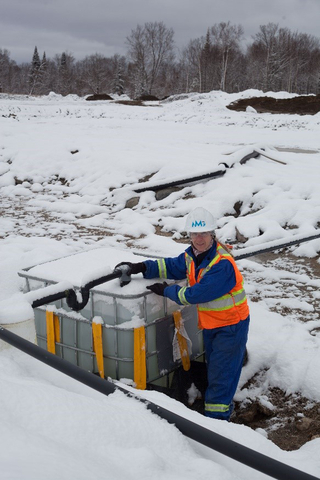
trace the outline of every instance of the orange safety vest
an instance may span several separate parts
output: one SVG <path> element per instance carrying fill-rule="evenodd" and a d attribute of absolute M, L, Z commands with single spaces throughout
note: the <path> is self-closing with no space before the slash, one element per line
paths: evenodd
<path fill-rule="evenodd" d="M 203 329 L 210 329 L 235 324 L 247 318 L 249 314 L 249 309 L 245 292 L 243 285 L 243 278 L 232 256 L 217 242 L 217 253 L 213 260 L 204 268 L 199 271 L 197 279 L 195 275 L 195 264 L 193 258 L 185 252 L 185 257 L 187 272 L 188 286 L 192 286 L 199 282 L 208 271 L 215 265 L 222 260 L 227 260 L 231 262 L 235 271 L 236 281 L 235 287 L 228 293 L 218 298 L 208 302 L 197 305 L 198 315 L 199 327 Z M 188 304 L 184 296 L 185 288 L 180 289 L 179 298 L 184 305 Z"/>

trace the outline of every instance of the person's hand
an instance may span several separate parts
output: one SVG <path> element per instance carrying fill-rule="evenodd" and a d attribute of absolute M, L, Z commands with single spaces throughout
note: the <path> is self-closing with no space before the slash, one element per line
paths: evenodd
<path fill-rule="evenodd" d="M 121 270 L 125 270 L 128 275 L 136 274 L 141 273 L 145 273 L 146 269 L 146 265 L 142 262 L 141 263 L 121 262 L 115 266 L 114 270 L 120 269 Z M 127 267 L 126 269 L 124 268 Z"/>
<path fill-rule="evenodd" d="M 168 288 L 168 285 L 165 281 L 164 283 L 156 283 L 146 287 L 149 291 L 150 290 L 154 293 L 161 296 L 164 296 L 164 291 L 167 286 Z"/>

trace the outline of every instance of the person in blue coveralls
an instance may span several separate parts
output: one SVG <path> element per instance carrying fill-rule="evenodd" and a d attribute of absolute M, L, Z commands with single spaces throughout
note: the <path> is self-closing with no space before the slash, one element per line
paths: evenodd
<path fill-rule="evenodd" d="M 158 278 L 178 280 L 187 279 L 187 286 L 180 286 L 176 284 L 169 285 L 165 282 L 158 282 L 146 287 L 156 294 L 169 298 L 179 305 L 184 306 L 196 304 L 198 313 L 198 325 L 203 331 L 203 337 L 206 357 L 208 386 L 205 393 L 204 412 L 206 416 L 218 419 L 229 420 L 233 409 L 233 399 L 238 385 L 246 349 L 250 317 L 246 295 L 243 285 L 243 278 L 233 258 L 228 249 L 217 241 L 215 234 L 216 223 L 214 218 L 210 212 L 200 207 L 190 212 L 187 217 L 185 229 L 188 233 L 191 240 L 191 245 L 177 257 L 148 260 L 138 263 L 123 262 L 115 267 L 126 266 L 128 275 L 142 273 L 146 279 Z"/>

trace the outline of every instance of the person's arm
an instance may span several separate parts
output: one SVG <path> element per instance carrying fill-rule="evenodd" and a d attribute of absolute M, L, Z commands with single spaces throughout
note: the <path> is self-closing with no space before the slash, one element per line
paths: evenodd
<path fill-rule="evenodd" d="M 173 258 L 165 258 L 154 260 L 147 260 L 143 262 L 146 266 L 146 270 L 143 275 L 147 279 L 157 278 L 179 280 L 186 278 L 186 271 L 185 254 L 183 253 L 177 257 Z"/>
<path fill-rule="evenodd" d="M 181 287 L 177 285 L 172 285 L 165 288 L 163 294 L 180 305 L 199 304 L 208 302 L 216 299 L 226 294 L 232 290 L 236 284 L 235 271 L 230 261 L 224 259 L 212 267 L 203 277 L 200 282 L 191 287 Z"/>

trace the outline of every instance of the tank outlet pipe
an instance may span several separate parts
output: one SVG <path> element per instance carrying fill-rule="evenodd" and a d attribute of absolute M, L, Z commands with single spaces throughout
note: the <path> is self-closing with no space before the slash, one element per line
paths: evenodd
<path fill-rule="evenodd" d="M 299 470 L 253 450 L 199 425 L 156 404 L 138 396 L 124 388 L 90 373 L 45 350 L 0 326 L 0 339 L 38 360 L 105 395 L 112 394 L 116 390 L 120 390 L 129 397 L 132 397 L 145 404 L 147 409 L 151 411 L 175 426 L 180 430 L 182 434 L 195 441 L 243 464 L 278 480 L 320 480 L 319 478 Z"/>
<path fill-rule="evenodd" d="M 54 302 L 54 301 L 66 298 L 67 304 L 73 311 L 79 311 L 83 309 L 89 301 L 90 289 L 117 278 L 120 278 L 120 285 L 123 286 L 131 282 L 131 277 L 128 273 L 127 269 L 121 268 L 117 268 L 111 273 L 89 282 L 80 288 L 81 300 L 79 302 L 76 291 L 72 288 L 62 288 L 60 291 L 50 292 L 51 287 L 59 288 L 59 284 L 58 284 L 35 291 L 38 298 L 42 294 L 41 298 L 34 299 L 31 304 L 33 308 L 39 307 L 46 304 Z M 31 291 L 26 294 L 30 296 Z"/>

